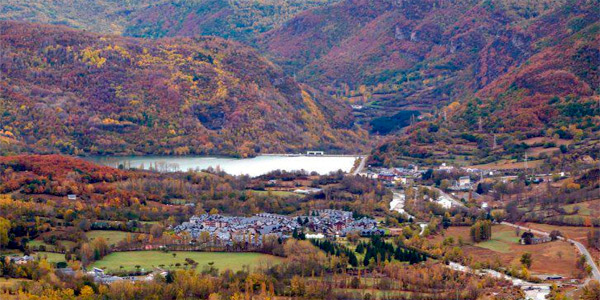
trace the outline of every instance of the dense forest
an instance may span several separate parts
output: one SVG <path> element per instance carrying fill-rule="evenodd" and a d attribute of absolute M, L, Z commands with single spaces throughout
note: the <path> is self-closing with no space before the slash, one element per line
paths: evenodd
<path fill-rule="evenodd" d="M 217 38 L 203 37 L 157 41 L 97 35 L 55 26 L 39 25 L 6 21 L 0 23 L 0 42 L 4 45 L 0 59 L 1 82 L 0 87 L 0 105 L 3 142 L 15 141 L 26 145 L 30 151 L 41 152 L 55 151 L 72 154 L 148 153 L 177 155 L 214 153 L 239 156 L 245 156 L 268 152 L 285 153 L 317 148 L 338 152 L 360 152 L 367 139 L 363 131 L 353 125 L 353 119 L 348 106 L 317 91 L 296 82 L 250 48 Z"/>
<path fill-rule="evenodd" d="M 250 41 L 262 33 L 278 27 L 299 13 L 312 8 L 324 6 L 337 2 L 337 0 L 287 0 L 283 1 L 217 0 L 130 0 L 126 1 L 114 0 L 101 0 L 97 1 L 73 0 L 40 1 L 30 0 L 6 0 L 2 4 L 6 4 L 0 11 L 0 20 L 17 20 L 41 23 L 66 25 L 75 28 L 101 33 L 121 34 L 129 36 L 157 38 L 162 37 L 206 35 L 222 37 L 237 40 Z"/>
<path fill-rule="evenodd" d="M 152 5 L 164 2 L 166 0 L 100 0 L 96 1 L 80 0 L 60 0 L 48 1 L 26 0 L 3 0 L 0 12 L 0 20 L 14 20 L 61 25 L 66 25 L 75 28 L 88 30 L 94 32 L 119 34 L 127 27 L 127 23 L 136 12 Z"/>
<path fill-rule="evenodd" d="M 191 0 L 162 1 L 164 2 L 143 9 L 135 13 L 123 34 L 130 36 L 158 38 L 172 36 L 191 36 L 200 35 L 217 36 L 240 41 L 251 42 L 263 33 L 272 29 L 277 28 L 299 13 L 314 7 L 321 7 L 337 1 L 335 0 L 273 0 L 259 1 L 237 0 Z"/>

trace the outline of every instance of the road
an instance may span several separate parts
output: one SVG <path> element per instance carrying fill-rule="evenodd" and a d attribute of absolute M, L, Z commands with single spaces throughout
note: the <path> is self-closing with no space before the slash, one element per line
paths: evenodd
<path fill-rule="evenodd" d="M 451 195 L 446 193 L 440 189 L 436 188 L 433 188 L 438 191 L 440 195 L 440 197 L 443 197 L 449 200 L 452 204 L 452 206 L 463 207 L 465 207 L 465 205 L 461 202 L 455 199 L 455 197 Z"/>
<path fill-rule="evenodd" d="M 358 166 L 353 172 L 352 175 L 356 176 L 357 175 L 364 169 L 368 156 L 368 155 L 361 157 L 361 161 Z"/>
<path fill-rule="evenodd" d="M 410 219 L 411 217 L 414 221 L 415 218 L 404 210 L 405 200 L 405 195 L 397 191 L 393 191 L 393 198 L 391 202 L 390 203 L 390 210 L 393 210 L 405 215 Z"/>
<path fill-rule="evenodd" d="M 592 278 L 599 282 L 600 282 L 600 271 L 594 260 L 594 259 L 584 245 L 577 241 L 570 239 L 566 239 L 560 236 L 559 239 L 564 240 L 576 246 L 579 252 L 586 257 L 587 263 L 591 266 L 592 270 Z M 530 230 L 533 234 L 544 235 L 548 236 L 550 234 L 543 231 L 537 230 L 522 226 L 506 222 L 502 222 L 503 225 L 505 225 L 517 228 L 517 227 L 526 230 Z"/>

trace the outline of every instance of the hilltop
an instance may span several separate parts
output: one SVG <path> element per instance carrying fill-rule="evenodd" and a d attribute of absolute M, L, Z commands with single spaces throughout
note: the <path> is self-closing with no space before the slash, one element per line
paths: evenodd
<path fill-rule="evenodd" d="M 11 20 L 60 25 L 64 25 L 93 32 L 116 34 L 128 36 L 154 38 L 166 37 L 208 35 L 243 41 L 249 41 L 264 32 L 278 27 L 300 12 L 316 7 L 325 6 L 340 0 L 272 0 L 262 1 L 240 0 L 233 1 L 223 0 L 134 0 L 130 1 L 102 0 L 95 1 L 79 0 L 38 1 L 26 0 L 22 1 L 6 0 L 0 12 L 0 20 Z"/>
<path fill-rule="evenodd" d="M 58 0 L 48 1 L 26 0 L 3 0 L 0 12 L 0 20 L 9 20 L 24 21 L 60 25 L 64 25 L 79 29 L 83 29 L 99 33 L 104 33 L 121 34 L 126 27 L 129 21 L 136 12 L 153 5 L 164 2 L 166 0 L 130 0 L 126 1 L 118 0 L 98 0 L 94 1 L 84 0 Z"/>
<path fill-rule="evenodd" d="M 280 26 L 299 13 L 315 7 L 323 7 L 338 0 L 277 0 L 255 1 L 244 0 L 238 1 L 214 0 L 186 1 L 181 0 L 163 1 L 163 2 L 143 8 L 133 14 L 131 20 L 127 22 L 124 34 L 129 36 L 157 38 L 162 37 L 206 35 L 215 36 L 241 41 L 250 42 L 260 34 Z"/>
<path fill-rule="evenodd" d="M 3 21 L 0 25 L 0 42 L 3 46 L 0 64 L 2 79 L 0 86 L 3 113 L 1 117 L 3 143 L 23 146 L 34 152 L 58 152 L 74 154 L 222 154 L 242 156 L 268 152 L 289 152 L 317 148 L 340 152 L 359 152 L 367 136 L 353 125 L 353 118 L 346 105 L 295 81 L 280 69 L 248 47 L 218 38 L 205 37 L 152 40 L 107 36 L 69 29 L 65 27 Z"/>

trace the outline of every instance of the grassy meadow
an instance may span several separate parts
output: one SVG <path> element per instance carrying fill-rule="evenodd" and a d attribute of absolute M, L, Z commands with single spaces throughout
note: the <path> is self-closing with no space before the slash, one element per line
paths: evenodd
<path fill-rule="evenodd" d="M 255 253 L 197 252 L 183 251 L 173 251 L 168 253 L 160 251 L 131 251 L 129 252 L 117 252 L 109 254 L 102 259 L 95 262 L 92 266 L 104 269 L 110 272 L 125 270 L 131 271 L 136 270 L 138 265 L 141 269 L 149 270 L 156 267 L 168 269 L 181 269 L 186 268 L 186 258 L 192 259 L 198 263 L 198 270 L 202 270 L 202 268 L 212 262 L 216 268 L 220 270 L 229 269 L 234 271 L 241 270 L 244 266 L 255 267 L 262 265 L 278 263 L 283 259 L 270 255 Z"/>
<path fill-rule="evenodd" d="M 86 233 L 87 238 L 91 241 L 99 237 L 103 237 L 107 242 L 110 245 L 116 244 L 121 241 L 126 239 L 128 234 L 130 234 L 128 232 L 111 230 L 93 230 Z"/>
<path fill-rule="evenodd" d="M 514 228 L 502 225 L 494 225 L 492 231 L 492 237 L 490 240 L 478 243 L 472 243 L 470 236 L 470 227 L 449 227 L 445 233 L 445 237 L 452 236 L 456 242 L 460 238 L 464 241 L 465 245 L 462 249 L 465 255 L 471 256 L 475 262 L 490 262 L 499 261 L 505 266 L 516 266 L 520 267 L 520 258 L 525 253 L 532 253 L 533 263 L 530 270 L 533 274 L 555 274 L 570 277 L 576 272 L 576 261 L 578 253 L 573 246 L 566 242 L 562 241 L 557 241 L 535 245 L 521 245 L 517 236 Z M 439 235 L 430 239 L 431 244 L 440 242 L 444 237 Z"/>

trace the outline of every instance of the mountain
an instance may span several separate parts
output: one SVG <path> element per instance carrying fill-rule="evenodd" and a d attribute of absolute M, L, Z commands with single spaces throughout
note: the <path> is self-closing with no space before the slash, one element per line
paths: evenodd
<path fill-rule="evenodd" d="M 0 25 L 0 124 L 4 143 L 17 144 L 36 152 L 57 152 L 79 154 L 220 154 L 244 156 L 270 152 L 295 152 L 314 148 L 338 152 L 360 152 L 367 138 L 363 131 L 355 127 L 348 106 L 330 97 L 297 82 L 251 48 L 218 38 L 207 37 L 149 40 L 101 35 L 74 30 L 65 27 L 3 21 Z"/>
<path fill-rule="evenodd" d="M 360 114 L 366 115 L 366 122 L 387 118 L 401 111 L 413 110 L 430 112 L 456 100 L 467 99 L 547 47 L 544 41 L 554 35 L 554 30 L 571 30 L 569 26 L 586 26 L 597 18 L 596 1 L 522 1 L 500 0 L 472 1 L 411 0 L 391 1 L 346 0 L 332 5 L 303 12 L 279 28 L 266 33 L 258 42 L 261 48 L 287 71 L 295 73 L 298 79 L 324 88 L 346 100 L 366 105 Z M 561 23 L 556 23 L 549 16 L 561 18 Z M 558 7 L 561 13 L 552 14 Z"/>
<path fill-rule="evenodd" d="M 51 24 L 64 25 L 80 29 L 85 29 L 94 32 L 120 34 L 125 28 L 132 15 L 137 11 L 149 6 L 163 2 L 166 0 L 97 0 L 93 1 L 85 0 L 55 0 L 49 1 L 27 0 L 3 0 L 0 9 L 0 20 L 12 20 Z"/>
<path fill-rule="evenodd" d="M 239 0 L 174 0 L 172 1 L 165 1 L 145 8 L 135 13 L 128 23 L 124 34 L 129 36 L 144 37 L 190 36 L 203 35 L 217 36 L 230 39 L 249 42 L 263 32 L 276 28 L 302 11 L 336 2 L 338 0 L 269 0 L 261 1 Z"/>
<path fill-rule="evenodd" d="M 384 144 L 374 151 L 376 164 L 392 164 L 409 157 L 418 158 L 472 159 L 471 163 L 496 161 L 503 158 L 540 160 L 556 166 L 558 155 L 565 161 L 589 164 L 598 158 L 600 142 L 600 71 L 600 10 L 596 1 L 580 1 L 559 6 L 528 22 L 526 26 L 515 26 L 522 43 L 517 43 L 524 51 L 504 71 L 490 77 L 484 75 L 499 64 L 508 62 L 494 57 L 498 53 L 507 53 L 515 47 L 515 41 L 500 35 L 478 58 L 479 74 L 474 78 L 480 87 L 473 94 L 442 108 L 433 116 L 408 128 L 405 134 Z"/>
<path fill-rule="evenodd" d="M 277 27 L 301 12 L 316 7 L 325 6 L 340 0 L 265 0 L 261 1 L 239 0 L 101 0 L 94 1 L 82 0 L 64 0 L 42 1 L 22 0 L 4 0 L 0 9 L 0 20 L 11 20 L 63 25 L 99 33 L 121 34 L 126 36 L 154 38 L 166 37 L 208 35 L 249 42 L 260 34 Z"/>

